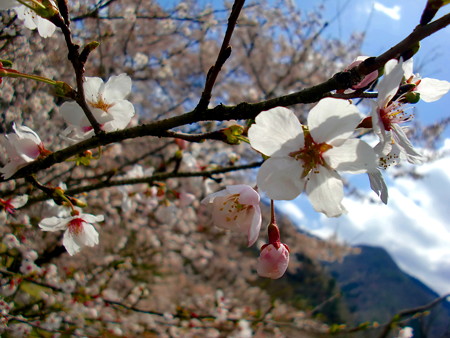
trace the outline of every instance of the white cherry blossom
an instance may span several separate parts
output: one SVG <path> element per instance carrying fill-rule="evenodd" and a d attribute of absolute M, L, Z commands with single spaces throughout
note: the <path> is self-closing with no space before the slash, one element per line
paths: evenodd
<path fill-rule="evenodd" d="M 20 195 L 15 197 L 4 200 L 0 198 L 0 206 L 2 209 L 2 211 L 4 211 L 9 214 L 14 214 L 15 210 L 20 208 L 24 206 L 28 201 L 28 195 Z"/>
<path fill-rule="evenodd" d="M 376 167 L 376 157 L 372 148 L 362 140 L 351 138 L 353 133 L 361 118 L 357 107 L 344 100 L 327 98 L 321 100 L 310 112 L 308 118 L 308 127 L 302 126 L 293 112 L 283 107 L 274 108 L 260 113 L 255 120 L 255 124 L 250 127 L 248 134 L 251 146 L 258 151 L 270 158 L 264 162 L 259 171 L 257 178 L 257 186 L 267 194 L 269 198 L 276 200 L 292 200 L 304 191 L 308 194 L 310 200 L 316 211 L 322 212 L 329 217 L 336 217 L 346 211 L 341 202 L 343 198 L 343 182 L 337 171 L 353 173 L 364 173 L 374 171 Z"/>
<path fill-rule="evenodd" d="M 127 126 L 134 115 L 135 111 L 133 104 L 124 98 L 130 94 L 132 85 L 131 78 L 124 73 L 117 76 L 112 76 L 105 84 L 101 78 L 95 77 L 86 77 L 84 85 L 84 90 L 86 101 L 95 118 L 100 125 L 102 130 L 109 132 L 123 129 Z M 90 123 L 82 109 L 76 102 L 65 102 L 60 109 L 61 114 L 69 127 L 62 134 L 66 136 L 72 133 L 75 140 L 85 139 L 93 135 L 93 129 Z"/>
<path fill-rule="evenodd" d="M 394 59 L 387 62 L 385 66 L 385 74 L 378 86 L 378 96 L 377 101 L 372 110 L 372 123 L 374 132 L 381 139 L 375 148 L 381 162 L 388 162 L 392 159 L 399 159 L 401 154 L 411 163 L 417 164 L 422 163 L 423 159 L 422 155 L 416 151 L 407 137 L 404 128 L 400 125 L 411 120 L 414 116 L 406 111 L 402 95 L 394 100 L 404 75 L 403 62 Z"/>
<path fill-rule="evenodd" d="M 44 231 L 50 231 L 52 232 L 61 230 L 65 230 L 63 238 L 63 244 L 70 255 L 73 255 L 80 251 L 83 246 L 87 246 L 92 247 L 98 244 L 98 233 L 95 229 L 92 223 L 104 221 L 104 215 L 99 215 L 97 216 L 89 214 L 84 214 L 77 212 L 79 213 L 68 217 L 51 217 L 42 219 L 38 226 Z"/>
<path fill-rule="evenodd" d="M 25 27 L 31 30 L 37 29 L 40 36 L 44 38 L 51 37 L 55 31 L 56 27 L 53 23 L 37 14 L 31 9 L 23 5 L 13 8 L 17 14 L 18 18 L 24 22 Z"/>
<path fill-rule="evenodd" d="M 413 59 L 411 58 L 403 63 L 404 75 L 406 79 L 407 83 L 417 84 L 413 91 L 419 93 L 422 100 L 426 102 L 433 102 L 438 100 L 450 91 L 450 82 L 444 80 L 440 80 L 431 78 L 422 78 L 417 74 L 413 74 Z"/>
<path fill-rule="evenodd" d="M 20 168 L 24 167 L 27 163 L 31 162 L 40 157 L 48 155 L 50 152 L 44 146 L 38 135 L 31 129 L 25 126 L 17 126 L 13 123 L 12 128 L 14 132 L 4 136 L 6 151 L 10 160 L 0 171 L 4 178 L 7 179 L 14 175 Z"/>
<path fill-rule="evenodd" d="M 18 18 L 24 22 L 25 27 L 31 30 L 38 29 L 39 35 L 44 38 L 52 36 L 57 27 L 54 24 L 48 20 L 40 16 L 30 8 L 24 5 L 21 5 L 18 1 L 14 0 L 0 0 L 0 10 L 14 9 L 17 14 Z M 51 0 L 51 4 L 56 7 Z"/>
<path fill-rule="evenodd" d="M 247 185 L 231 185 L 218 192 L 209 195 L 200 202 L 212 208 L 212 215 L 214 225 L 220 228 L 245 233 L 248 239 L 248 246 L 252 246 L 258 238 L 261 225 L 261 212 L 259 204 L 260 200 L 260 196 L 254 189 Z"/>

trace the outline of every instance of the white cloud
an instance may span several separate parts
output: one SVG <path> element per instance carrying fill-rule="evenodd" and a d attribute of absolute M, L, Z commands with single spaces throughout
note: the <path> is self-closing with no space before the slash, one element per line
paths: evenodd
<path fill-rule="evenodd" d="M 391 8 L 384 5 L 376 1 L 373 4 L 374 11 L 375 10 L 384 14 L 394 20 L 400 20 L 401 18 L 400 12 L 401 8 L 400 6 L 396 5 Z"/>
<path fill-rule="evenodd" d="M 294 202 L 296 206 L 304 211 L 303 219 L 298 217 L 300 226 L 307 229 L 314 234 L 323 238 L 328 238 L 336 232 L 340 239 L 352 245 L 365 244 L 383 247 L 390 253 L 398 265 L 407 273 L 417 278 L 440 294 L 450 293 L 450 197 L 448 193 L 450 189 L 450 157 L 445 157 L 434 162 L 425 164 L 417 168 L 417 172 L 424 176 L 418 180 L 408 177 L 393 179 L 389 177 L 389 201 L 387 205 L 358 200 L 354 198 L 345 198 L 343 202 L 349 213 L 339 218 L 329 219 L 324 216 L 318 217 L 310 216 L 304 199 L 299 199 Z M 444 144 L 443 150 L 449 148 L 450 138 Z M 292 204 L 288 212 L 293 213 Z"/>

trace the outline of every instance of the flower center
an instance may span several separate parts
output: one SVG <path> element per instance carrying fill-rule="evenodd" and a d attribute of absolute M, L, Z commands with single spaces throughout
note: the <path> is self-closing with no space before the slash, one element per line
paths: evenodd
<path fill-rule="evenodd" d="M 12 215 L 15 211 L 15 207 L 12 205 L 11 200 L 11 199 L 6 200 L 0 199 L 0 203 L 3 207 L 6 212 Z"/>
<path fill-rule="evenodd" d="M 100 96 L 99 100 L 97 102 L 93 102 L 89 101 L 88 103 L 94 108 L 100 109 L 101 110 L 105 112 L 108 112 L 109 108 L 110 108 L 115 104 L 110 104 L 106 103 L 103 99 L 104 98 Z"/>
<path fill-rule="evenodd" d="M 397 101 L 394 101 L 386 107 L 379 109 L 379 113 L 381 121 L 386 131 L 390 131 L 392 128 L 392 124 L 397 123 L 402 123 L 407 122 L 413 119 L 414 115 L 408 112 L 404 109 L 403 104 Z"/>
<path fill-rule="evenodd" d="M 223 206 L 218 209 L 222 212 L 226 212 L 227 214 L 225 218 L 227 222 L 229 222 L 236 221 L 240 212 L 247 210 L 252 207 L 251 205 L 243 204 L 239 203 L 239 200 L 240 194 L 235 194 L 228 196 L 223 203 Z"/>
<path fill-rule="evenodd" d="M 309 131 L 306 127 L 303 127 L 304 133 L 304 147 L 297 151 L 289 153 L 289 156 L 293 157 L 296 161 L 301 161 L 303 169 L 302 178 L 306 177 L 314 168 L 314 172 L 318 173 L 318 165 L 327 166 L 322 154 L 333 147 L 326 143 L 316 143 L 313 139 Z"/>
<path fill-rule="evenodd" d="M 81 218 L 75 218 L 71 220 L 68 225 L 68 228 L 71 233 L 75 235 L 79 235 L 83 230 L 83 226 L 84 220 Z"/>

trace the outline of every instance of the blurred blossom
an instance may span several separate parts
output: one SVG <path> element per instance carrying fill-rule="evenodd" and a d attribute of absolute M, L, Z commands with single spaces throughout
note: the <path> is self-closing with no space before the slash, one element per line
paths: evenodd
<path fill-rule="evenodd" d="M 91 247 L 98 244 L 98 234 L 92 224 L 92 223 L 104 221 L 104 215 L 95 216 L 90 214 L 82 214 L 80 213 L 76 215 L 68 217 L 52 217 L 43 219 L 39 224 L 40 228 L 45 231 L 54 231 L 65 230 L 63 240 L 63 244 L 70 255 L 73 255 L 80 251 L 82 246 L 87 246 Z"/>
<path fill-rule="evenodd" d="M 34 273 L 38 273 L 42 270 L 32 261 L 31 261 L 24 259 L 26 260 L 23 260 L 21 265 L 20 268 L 20 272 L 25 275 L 28 275 Z"/>
<path fill-rule="evenodd" d="M 93 115 L 104 131 L 109 132 L 123 129 L 127 126 L 134 115 L 135 111 L 133 104 L 125 99 L 131 92 L 132 85 L 131 78 L 125 74 L 121 74 L 117 76 L 112 76 L 105 84 L 101 78 L 95 77 L 85 77 L 84 91 L 87 103 Z M 87 138 L 93 135 L 94 131 L 90 123 L 82 109 L 77 103 L 73 102 L 65 102 L 60 108 L 60 112 L 69 127 L 63 132 L 63 136 L 67 136 L 72 133 L 73 140 L 79 140 Z"/>
<path fill-rule="evenodd" d="M 147 65 L 149 60 L 148 56 L 146 54 L 139 52 L 134 56 L 134 59 L 135 67 L 140 68 L 141 68 Z"/>
<path fill-rule="evenodd" d="M 11 249 L 20 247 L 20 243 L 17 239 L 13 234 L 7 234 L 3 237 L 2 242 L 2 243 L 6 245 L 8 249 Z"/>
<path fill-rule="evenodd" d="M 414 336 L 413 333 L 413 328 L 409 327 L 403 327 L 399 332 L 399 334 L 397 338 L 412 338 Z"/>
<path fill-rule="evenodd" d="M 247 185 L 229 185 L 224 190 L 208 195 L 201 203 L 207 205 L 212 211 L 213 222 L 215 226 L 224 229 L 245 233 L 248 239 L 247 242 L 248 246 L 253 245 L 257 239 L 259 235 L 261 224 L 260 196 L 254 189 Z"/>
<path fill-rule="evenodd" d="M 134 22 L 136 20 L 136 16 L 135 9 L 132 7 L 126 7 L 124 12 L 124 16 L 125 20 L 132 22 Z"/>
<path fill-rule="evenodd" d="M 46 156 L 50 153 L 44 146 L 40 138 L 34 131 L 27 127 L 13 124 L 12 128 L 14 132 L 4 136 L 6 151 L 10 161 L 0 170 L 0 172 L 6 180 L 7 179 L 14 175 L 22 167 L 40 157 Z"/>

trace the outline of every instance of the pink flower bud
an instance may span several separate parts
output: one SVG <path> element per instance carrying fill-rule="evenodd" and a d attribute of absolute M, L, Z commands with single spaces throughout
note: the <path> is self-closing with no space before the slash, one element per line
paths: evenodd
<path fill-rule="evenodd" d="M 278 250 L 274 244 L 267 244 L 263 246 L 257 263 L 257 272 L 259 276 L 273 279 L 277 279 L 283 276 L 288 266 L 289 260 L 289 248 L 285 244 L 281 243 L 278 248 Z"/>
<path fill-rule="evenodd" d="M 378 78 L 378 72 L 379 71 L 375 70 L 364 77 L 362 81 L 352 87 L 352 89 L 361 89 L 367 87 Z M 347 71 L 351 69 L 356 67 L 369 57 L 367 56 L 358 56 L 345 70 Z"/>

